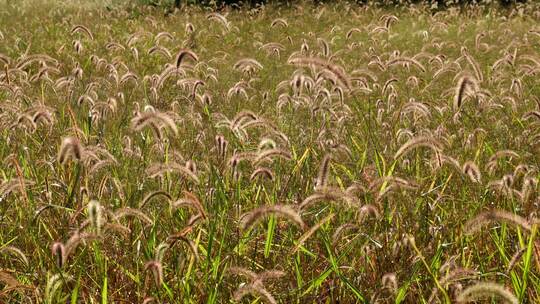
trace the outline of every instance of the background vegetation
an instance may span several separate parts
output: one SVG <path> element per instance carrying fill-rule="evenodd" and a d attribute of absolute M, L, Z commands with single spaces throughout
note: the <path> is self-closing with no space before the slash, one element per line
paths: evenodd
<path fill-rule="evenodd" d="M 538 3 L 518 4 L 504 11 L 492 5 L 473 5 L 434 12 L 430 3 L 390 8 L 346 3 L 275 5 L 213 11 L 209 7 L 184 6 L 179 10 L 112 1 L 90 2 L 5 1 L 0 12 L 0 229 L 0 303 L 108 303 L 232 303 L 449 303 L 502 298 L 511 303 L 537 303 L 540 299 L 540 244 L 538 240 L 538 156 L 540 36 Z"/>

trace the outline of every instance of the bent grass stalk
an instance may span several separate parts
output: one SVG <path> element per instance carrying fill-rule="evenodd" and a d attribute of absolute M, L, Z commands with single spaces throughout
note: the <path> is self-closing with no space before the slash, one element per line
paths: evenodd
<path fill-rule="evenodd" d="M 449 296 L 445 289 L 445 287 L 444 289 L 435 275 L 432 271 L 430 266 L 427 263 L 423 255 L 416 245 L 416 243 L 413 237 L 410 238 L 410 243 L 417 255 L 420 259 L 422 263 L 432 278 L 435 284 L 444 297 L 444 300 L 446 304 L 451 304 L 451 301 Z"/>

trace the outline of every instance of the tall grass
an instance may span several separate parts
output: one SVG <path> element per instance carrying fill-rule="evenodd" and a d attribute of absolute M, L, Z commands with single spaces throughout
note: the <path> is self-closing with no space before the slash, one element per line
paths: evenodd
<path fill-rule="evenodd" d="M 220 12 L 196 6 L 184 6 L 178 11 L 117 1 L 0 1 L 0 253 L 0 303 L 232 303 L 446 303 L 503 300 L 512 303 L 540 302 L 539 195 L 538 191 L 540 94 L 540 7 L 535 2 L 501 10 L 495 6 L 472 5 L 439 11 L 425 4 L 384 8 L 374 5 L 297 3 L 290 6 L 269 5 L 250 8 L 223 8 Z"/>

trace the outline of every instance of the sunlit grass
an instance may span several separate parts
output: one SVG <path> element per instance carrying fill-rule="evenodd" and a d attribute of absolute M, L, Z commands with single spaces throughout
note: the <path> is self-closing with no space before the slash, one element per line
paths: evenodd
<path fill-rule="evenodd" d="M 540 97 L 540 8 L 534 3 L 506 10 L 491 6 L 474 6 L 435 11 L 426 5 L 382 8 L 341 3 L 315 6 L 309 3 L 213 11 L 209 8 L 187 7 L 174 11 L 113 1 L 94 2 L 0 1 L 0 173 L 0 303 L 124 302 L 131 303 L 363 303 L 444 303 L 494 297 L 524 304 L 540 301 L 540 250 L 537 238 L 538 214 L 538 128 Z"/>

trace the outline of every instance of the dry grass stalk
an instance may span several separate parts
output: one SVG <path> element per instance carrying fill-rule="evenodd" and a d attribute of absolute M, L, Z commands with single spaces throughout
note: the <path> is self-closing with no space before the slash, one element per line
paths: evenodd
<path fill-rule="evenodd" d="M 478 85 L 476 79 L 469 75 L 463 75 L 458 81 L 458 83 L 455 89 L 454 101 L 453 106 L 454 110 L 457 111 L 461 108 L 464 98 L 469 94 L 474 94 L 478 89 Z"/>
<path fill-rule="evenodd" d="M 300 66 L 315 66 L 323 69 L 327 71 L 336 78 L 339 82 L 344 88 L 351 89 L 352 87 L 351 83 L 350 78 L 345 72 L 345 71 L 341 66 L 334 64 L 322 59 L 311 57 L 299 57 L 297 58 L 290 58 L 288 61 L 289 64 Z"/>
<path fill-rule="evenodd" d="M 270 215 L 274 215 L 282 217 L 287 219 L 299 226 L 301 229 L 305 229 L 306 226 L 297 211 L 296 211 L 291 207 L 287 205 L 273 205 L 269 206 L 262 206 L 253 210 L 242 215 L 240 221 L 240 229 L 245 230 L 257 223 L 257 222 Z"/>
<path fill-rule="evenodd" d="M 438 153 L 442 150 L 441 145 L 437 140 L 432 137 L 419 136 L 421 137 L 415 137 L 411 139 L 399 148 L 397 152 L 394 155 L 394 159 L 397 159 L 402 156 L 406 154 L 412 150 L 419 147 L 428 147 L 436 153 Z"/>
<path fill-rule="evenodd" d="M 492 222 L 502 222 L 511 224 L 517 227 L 521 227 L 527 231 L 531 231 L 531 224 L 524 218 L 518 215 L 502 210 L 493 210 L 487 211 L 481 213 L 472 219 L 466 222 L 464 226 L 464 231 L 468 234 L 472 234 L 480 230 L 484 226 Z"/>
<path fill-rule="evenodd" d="M 480 282 L 468 287 L 460 293 L 456 300 L 459 303 L 464 303 L 475 302 L 483 298 L 496 296 L 508 303 L 514 304 L 518 304 L 519 302 L 517 298 L 503 286 L 496 283 L 488 282 Z"/>
<path fill-rule="evenodd" d="M 61 164 L 65 164 L 70 158 L 76 161 L 81 161 L 83 153 L 83 148 L 79 141 L 77 137 L 67 137 L 62 140 L 62 143 L 58 155 L 58 160 Z"/>
<path fill-rule="evenodd" d="M 330 164 L 332 157 L 331 155 L 327 154 L 323 159 L 319 168 L 319 172 L 317 178 L 315 187 L 318 188 L 327 186 L 329 172 Z"/>
<path fill-rule="evenodd" d="M 302 235 L 298 240 L 296 246 L 292 249 L 291 254 L 295 254 L 312 235 L 323 225 L 325 224 L 334 218 L 335 214 L 331 213 L 320 221 L 318 222 Z"/>

